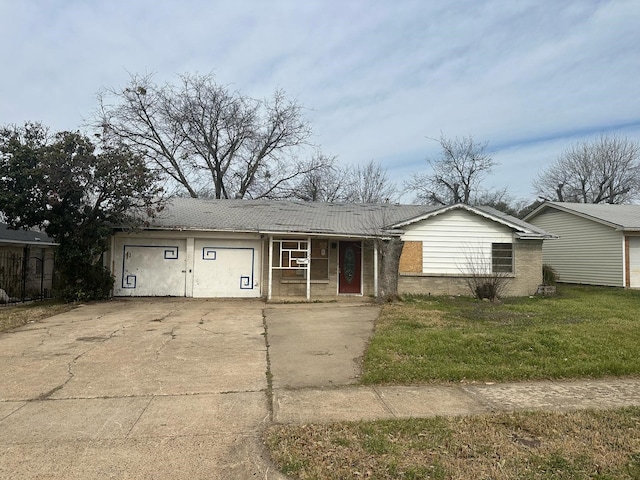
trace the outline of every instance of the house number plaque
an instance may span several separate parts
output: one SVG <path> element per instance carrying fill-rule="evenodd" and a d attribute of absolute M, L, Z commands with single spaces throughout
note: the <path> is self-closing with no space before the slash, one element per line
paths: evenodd
<path fill-rule="evenodd" d="M 355 264 L 355 254 L 353 248 L 350 246 L 346 248 L 344 255 L 344 264 L 343 266 L 345 279 L 349 285 L 354 279 L 356 265 Z"/>

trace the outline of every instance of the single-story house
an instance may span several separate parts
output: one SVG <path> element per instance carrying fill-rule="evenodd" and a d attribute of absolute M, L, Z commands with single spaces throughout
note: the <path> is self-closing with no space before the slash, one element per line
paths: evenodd
<path fill-rule="evenodd" d="M 54 248 L 57 244 L 49 237 L 45 233 L 31 230 L 18 230 L 10 229 L 6 223 L 0 223 L 0 302 L 5 302 L 10 299 L 37 298 L 47 297 L 51 290 L 54 264 Z"/>
<path fill-rule="evenodd" d="M 560 237 L 544 243 L 543 250 L 543 262 L 554 267 L 560 282 L 609 286 L 640 288 L 640 205 L 593 204 L 558 202 L 545 202 L 528 215 L 525 219 L 538 227 L 552 232 Z"/>
<path fill-rule="evenodd" d="M 108 265 L 115 278 L 114 296 L 254 297 L 279 298 L 322 298 L 346 295 L 378 296 L 381 260 L 380 239 L 398 237 L 404 242 L 398 282 L 399 293 L 468 294 L 463 278 L 472 273 L 469 264 L 480 261 L 485 273 L 498 272 L 509 277 L 509 295 L 531 295 L 541 282 L 543 240 L 549 236 L 546 232 L 493 209 L 459 204 L 446 207 L 383 204 L 379 205 L 252 200 L 214 200 L 175 198 L 147 225 L 136 231 L 117 231 L 112 238 Z"/>

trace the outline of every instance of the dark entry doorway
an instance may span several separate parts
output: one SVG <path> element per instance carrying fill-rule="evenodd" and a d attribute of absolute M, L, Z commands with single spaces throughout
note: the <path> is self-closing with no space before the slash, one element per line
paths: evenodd
<path fill-rule="evenodd" d="M 361 294 L 361 279 L 362 242 L 354 241 L 339 241 L 339 281 L 338 292 L 341 294 Z"/>

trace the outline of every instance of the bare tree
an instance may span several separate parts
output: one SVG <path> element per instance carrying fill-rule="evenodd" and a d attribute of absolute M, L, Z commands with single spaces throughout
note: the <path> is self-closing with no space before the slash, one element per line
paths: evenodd
<path fill-rule="evenodd" d="M 640 196 L 640 144 L 623 137 L 600 136 L 596 141 L 576 143 L 563 152 L 553 164 L 539 174 L 533 184 L 537 194 L 543 199 L 564 202 L 622 204 L 631 202 Z"/>
<path fill-rule="evenodd" d="M 395 200 L 397 193 L 396 185 L 388 179 L 387 170 L 381 166 L 379 162 L 372 160 L 363 164 L 358 164 L 344 169 L 344 175 L 348 180 L 348 184 L 345 200 L 356 203 L 388 203 Z"/>
<path fill-rule="evenodd" d="M 303 174 L 298 177 L 298 182 L 292 189 L 288 197 L 306 201 L 321 202 L 336 202 L 343 201 L 345 197 L 345 192 L 348 182 L 344 176 L 342 171 L 336 164 L 336 157 L 328 157 L 318 151 L 310 160 Z"/>
<path fill-rule="evenodd" d="M 474 197 L 480 193 L 481 183 L 496 164 L 492 157 L 487 152 L 488 143 L 479 143 L 472 136 L 460 137 L 449 139 L 441 135 L 439 139 L 435 139 L 442 149 L 440 157 L 436 159 L 429 159 L 428 162 L 432 169 L 431 173 L 416 173 L 410 181 L 405 184 L 407 190 L 415 192 L 416 200 L 423 203 L 441 205 L 460 203 L 470 204 L 474 202 Z"/>
<path fill-rule="evenodd" d="M 205 195 L 217 198 L 244 197 L 277 197 L 280 191 L 289 188 L 289 183 L 304 172 L 300 170 L 302 163 L 291 160 L 296 149 L 304 145 L 311 135 L 311 127 L 302 117 L 302 108 L 297 102 L 287 99 L 282 91 L 276 91 L 270 100 L 256 100 L 217 84 L 211 75 L 181 75 L 179 84 L 156 85 L 149 76 L 131 76 L 130 85 L 123 90 L 105 90 L 99 96 L 99 107 L 96 127 L 102 128 L 101 135 L 117 141 L 142 154 L 150 165 L 170 182 L 193 197 Z"/>
<path fill-rule="evenodd" d="M 342 167 L 338 166 L 336 157 L 327 157 L 322 154 L 316 154 L 311 160 L 306 169 L 307 173 L 303 174 L 289 196 L 307 201 L 334 202 L 367 203 L 375 204 L 393 202 L 397 196 L 397 190 L 395 184 L 389 180 L 386 170 L 379 163 L 372 160 L 366 163 Z"/>

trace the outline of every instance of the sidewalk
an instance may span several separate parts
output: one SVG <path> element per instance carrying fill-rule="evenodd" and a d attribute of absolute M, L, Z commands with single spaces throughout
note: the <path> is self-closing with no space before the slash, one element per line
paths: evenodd
<path fill-rule="evenodd" d="M 278 423 L 321 423 L 345 421 L 499 413 L 521 410 L 538 410 L 561 411 L 594 408 L 614 408 L 628 406 L 640 406 L 640 379 L 613 379 L 596 380 L 520 382 L 516 383 L 407 386 L 350 386 L 334 388 L 289 390 L 277 389 L 273 392 L 273 422 Z"/>

